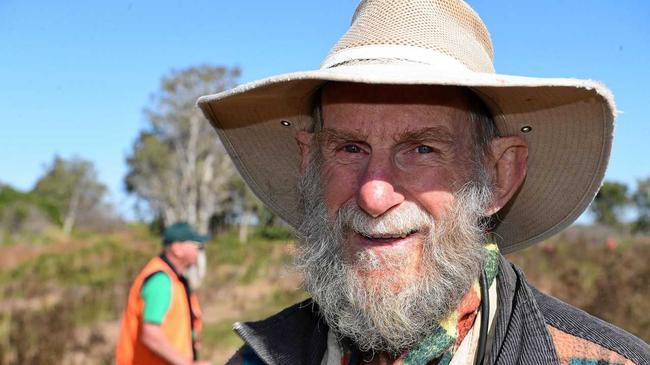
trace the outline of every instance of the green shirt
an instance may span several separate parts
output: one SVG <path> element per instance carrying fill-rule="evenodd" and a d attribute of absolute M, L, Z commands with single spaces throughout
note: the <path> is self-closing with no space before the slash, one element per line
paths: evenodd
<path fill-rule="evenodd" d="M 171 280 L 167 274 L 161 271 L 153 274 L 146 280 L 141 289 L 141 296 L 144 300 L 143 321 L 147 323 L 162 324 L 164 318 L 170 305 L 171 299 Z"/>

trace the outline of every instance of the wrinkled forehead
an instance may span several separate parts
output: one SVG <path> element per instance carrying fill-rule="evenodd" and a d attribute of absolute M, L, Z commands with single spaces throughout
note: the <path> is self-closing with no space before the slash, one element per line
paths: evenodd
<path fill-rule="evenodd" d="M 396 85 L 329 82 L 322 89 L 321 100 L 322 104 L 345 104 L 349 103 L 362 104 L 398 104 L 408 105 L 415 104 L 449 106 L 468 111 L 471 107 L 470 97 L 471 93 L 467 88 L 452 86 L 430 85 Z"/>
<path fill-rule="evenodd" d="M 316 116 L 317 121 L 316 132 L 322 128 L 331 128 L 335 120 L 337 126 L 352 126 L 357 125 L 359 121 L 371 121 L 374 127 L 380 127 L 382 119 L 389 118 L 389 123 L 399 122 L 404 128 L 408 129 L 410 123 L 422 128 L 433 126 L 427 124 L 443 124 L 452 129 L 456 129 L 466 135 L 472 107 L 471 92 L 463 88 L 451 86 L 411 85 L 382 85 L 351 83 L 329 83 L 322 88 Z"/>

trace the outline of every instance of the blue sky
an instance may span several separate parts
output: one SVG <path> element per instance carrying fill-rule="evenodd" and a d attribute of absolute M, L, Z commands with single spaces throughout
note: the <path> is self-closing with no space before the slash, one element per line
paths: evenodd
<path fill-rule="evenodd" d="M 171 70 L 204 63 L 241 67 L 243 83 L 274 74 L 316 68 L 329 49 L 346 29 L 358 0 L 304 1 L 134 1 L 34 1 L 0 0 L 0 181 L 25 190 L 30 189 L 55 154 L 65 157 L 78 156 L 92 161 L 98 170 L 100 179 L 110 187 L 112 203 L 128 215 L 132 205 L 123 190 L 122 180 L 126 171 L 125 158 L 139 130 L 145 126 L 142 111 L 158 88 L 160 78 Z M 495 65 L 498 73 L 547 77 L 573 77 L 601 80 L 614 91 L 618 109 L 624 112 L 617 119 L 615 141 L 607 179 L 621 181 L 633 186 L 638 179 L 650 176 L 650 126 L 647 109 L 650 105 L 650 2 L 645 0 L 591 1 L 546 0 L 538 1 L 475 0 L 469 2 L 479 13 L 490 30 L 495 48 Z"/>

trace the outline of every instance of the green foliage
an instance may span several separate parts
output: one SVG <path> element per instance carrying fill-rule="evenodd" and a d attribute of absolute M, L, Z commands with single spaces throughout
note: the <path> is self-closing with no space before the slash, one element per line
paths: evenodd
<path fill-rule="evenodd" d="M 37 182 L 33 191 L 49 201 L 52 205 L 58 209 L 60 215 L 67 211 L 76 189 L 82 189 L 78 193 L 83 201 L 81 207 L 91 208 L 100 202 L 106 192 L 106 186 L 97 181 L 97 174 L 93 165 L 90 161 L 77 158 L 66 160 L 56 156 L 44 175 Z"/>
<path fill-rule="evenodd" d="M 619 218 L 624 208 L 629 204 L 630 200 L 628 193 L 628 189 L 626 185 L 618 182 L 605 182 L 599 191 L 590 207 L 590 209 L 595 216 L 596 222 L 611 227 L 621 227 L 621 222 Z"/>
<path fill-rule="evenodd" d="M 633 224 L 633 231 L 641 233 L 650 233 L 650 177 L 637 182 L 637 188 L 632 197 L 633 202 L 637 211 L 637 218 Z"/>
<path fill-rule="evenodd" d="M 260 226 L 266 226 L 277 225 L 277 216 L 271 211 L 257 197 L 246 183 L 237 174 L 237 177 L 231 180 L 229 187 L 230 193 L 230 198 L 226 206 L 229 210 L 240 214 L 243 212 L 248 212 L 253 213 L 257 216 Z"/>
<path fill-rule="evenodd" d="M 73 235 L 70 239 L 36 251 L 34 257 L 10 267 L 0 267 L 0 305 L 3 309 L 0 318 L 0 347 L 0 363 L 50 364 L 62 363 L 64 355 L 73 349 L 88 346 L 96 346 L 106 340 L 98 329 L 92 327 L 105 320 L 116 320 L 123 308 L 131 281 L 146 262 L 159 248 L 158 239 L 149 235 L 146 226 L 131 226 L 128 231 L 115 235 L 99 235 L 86 232 Z M 85 344 L 79 343 L 77 330 L 91 326 L 91 336 Z"/>
<path fill-rule="evenodd" d="M 19 216 L 23 219 L 29 206 L 34 206 L 41 210 L 54 222 L 60 224 L 61 220 L 59 212 L 56 206 L 45 196 L 36 192 L 21 192 L 9 186 L 0 186 L 0 221 L 12 207 L 17 207 L 16 209 L 20 210 Z"/>
<path fill-rule="evenodd" d="M 233 321 L 228 319 L 229 320 L 224 320 L 214 323 L 209 323 L 203 326 L 201 337 L 201 344 L 203 349 L 210 349 L 212 350 L 219 349 L 219 347 L 229 349 L 238 347 L 243 343 L 233 331 Z"/>
<path fill-rule="evenodd" d="M 265 240 L 274 241 L 281 240 L 286 241 L 291 240 L 296 238 L 294 233 L 289 228 L 285 226 L 275 225 L 265 225 L 258 228 L 256 232 L 256 235 Z"/>
<path fill-rule="evenodd" d="M 102 202 L 107 190 L 106 186 L 97 180 L 97 174 L 92 162 L 77 158 L 67 160 L 56 156 L 44 174 L 37 182 L 32 192 L 42 197 L 52 206 L 56 208 L 57 214 L 61 218 L 64 231 L 66 234 L 70 233 L 80 212 L 87 212 L 97 208 Z"/>
<path fill-rule="evenodd" d="M 232 230 L 218 236 L 207 245 L 207 255 L 212 265 L 235 265 L 243 267 L 245 269 L 237 274 L 238 276 L 230 279 L 246 283 L 257 278 L 257 274 L 263 270 L 263 268 L 279 264 L 289 264 L 290 258 L 286 256 L 280 256 L 274 255 L 274 251 L 279 246 L 286 244 L 288 240 L 271 240 L 261 237 L 261 235 L 256 235 L 245 244 L 240 243 L 236 232 Z M 279 230 L 277 236 L 281 235 Z"/>
<path fill-rule="evenodd" d="M 49 291 L 53 286 L 64 289 L 75 289 L 80 301 L 92 304 L 87 308 L 91 312 L 86 316 L 76 317 L 82 321 L 91 321 L 100 316 L 102 311 L 109 311 L 115 308 L 116 303 L 112 300 L 114 294 L 111 289 L 118 283 L 125 285 L 131 280 L 134 274 L 147 260 L 148 256 L 140 251 L 131 249 L 110 239 L 96 241 L 90 245 L 68 251 L 54 252 L 33 259 L 2 275 L 7 279 L 11 278 L 5 290 L 6 295 L 19 298 L 27 298 L 42 295 Z M 86 293 L 87 289 L 95 293 Z"/>
<path fill-rule="evenodd" d="M 144 176 L 160 174 L 170 168 L 173 145 L 172 147 L 169 142 L 162 141 L 150 132 L 145 131 L 141 131 L 135 142 L 132 155 L 127 158 L 127 163 L 130 168 L 125 178 L 125 185 L 127 192 L 139 194 L 145 196 L 151 193 L 138 191 L 142 188 L 138 179 Z"/>
<path fill-rule="evenodd" d="M 180 221 L 186 221 L 203 233 L 207 232 L 210 218 L 218 212 L 230 195 L 230 182 L 237 177 L 230 159 L 216 137 L 212 128 L 195 104 L 199 96 L 221 91 L 235 86 L 240 73 L 240 69 L 203 65 L 174 71 L 162 78 L 159 91 L 152 96 L 152 103 L 143 111 L 148 124 L 146 129 L 140 132 L 127 159 L 128 170 L 125 182 L 126 189 L 142 201 L 156 218 L 160 218 L 165 225 Z"/>
<path fill-rule="evenodd" d="M 30 242 L 34 244 L 39 244 L 45 240 L 45 232 L 55 226 L 60 224 L 60 217 L 56 208 L 50 202 L 50 201 L 39 194 L 32 192 L 25 193 L 14 189 L 8 186 L 0 186 L 0 244 L 10 244 L 14 242 Z"/>
<path fill-rule="evenodd" d="M 598 317 L 615 324 L 646 340 L 650 340 L 650 318 L 647 314 L 650 308 L 647 298 L 650 267 L 647 263 L 650 252 L 650 245 L 642 241 L 621 239 L 595 240 L 585 232 L 572 237 L 564 233 L 551 240 L 508 256 L 510 260 L 522 267 L 530 282 L 543 291 L 551 294 Z"/>
<path fill-rule="evenodd" d="M 209 123 L 194 104 L 199 96 L 226 90 L 235 86 L 240 75 L 240 69 L 201 65 L 171 72 L 162 78 L 159 91 L 154 94 L 150 105 L 143 111 L 148 125 L 138 136 L 127 159 L 128 171 L 124 182 L 127 190 L 139 199 L 155 219 L 166 225 L 179 221 L 186 221 L 203 233 L 212 232 L 222 232 L 228 225 L 239 224 L 239 241 L 246 242 L 250 226 L 256 216 L 261 226 L 278 225 L 278 218 L 260 202 L 236 172 L 233 164 Z"/>

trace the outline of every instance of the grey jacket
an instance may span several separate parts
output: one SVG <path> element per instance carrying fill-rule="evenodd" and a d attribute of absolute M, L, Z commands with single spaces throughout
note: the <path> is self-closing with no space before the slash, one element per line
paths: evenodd
<path fill-rule="evenodd" d="M 596 365 L 619 364 L 650 365 L 650 347 L 643 341 L 625 331 L 545 294 L 528 284 L 522 271 L 501 257 L 497 288 L 499 294 L 495 329 L 490 348 L 485 358 L 485 364 L 592 364 Z M 318 305 L 309 299 L 262 321 L 238 324 L 235 329 L 246 343 L 227 364 L 299 364 L 320 365 L 326 349 L 328 327 L 318 314 Z"/>

